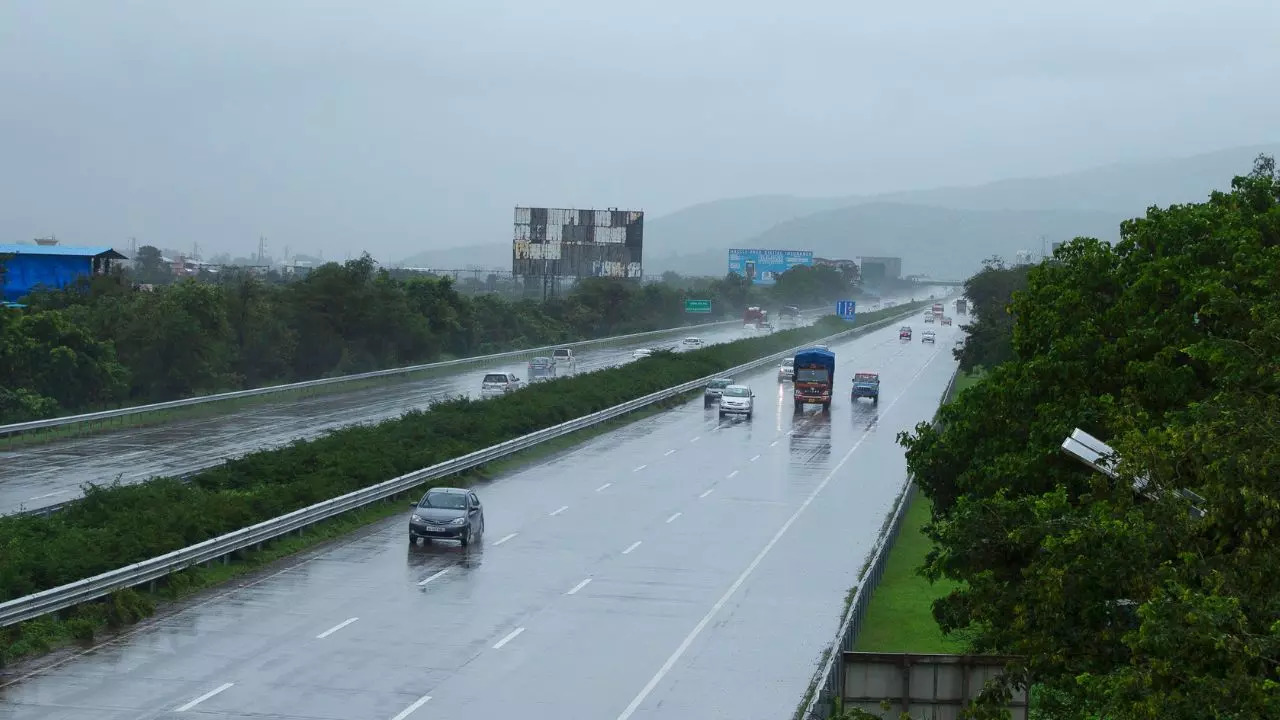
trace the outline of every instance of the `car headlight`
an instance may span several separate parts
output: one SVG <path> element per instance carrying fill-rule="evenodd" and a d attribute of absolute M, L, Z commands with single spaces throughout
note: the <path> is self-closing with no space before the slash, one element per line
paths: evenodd
<path fill-rule="evenodd" d="M 423 518 L 419 515 L 417 514 L 413 514 L 410 521 L 419 523 L 423 522 Z"/>
<path fill-rule="evenodd" d="M 451 525 L 463 525 L 466 521 L 466 517 L 460 517 L 455 519 L 450 522 Z"/>

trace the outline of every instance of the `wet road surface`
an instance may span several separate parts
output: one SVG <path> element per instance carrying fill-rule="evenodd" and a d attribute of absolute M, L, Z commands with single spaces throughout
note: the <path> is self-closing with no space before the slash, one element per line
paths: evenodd
<path fill-rule="evenodd" d="M 0 451 L 0 515 L 61 503 L 80 495 L 84 483 L 139 482 L 153 477 L 175 475 L 218 464 L 223 460 L 317 436 L 352 424 L 374 423 L 397 417 L 411 410 L 426 408 L 432 400 L 457 395 L 479 396 L 480 379 L 487 369 L 474 367 L 450 375 L 364 388 L 350 393 L 320 395 L 261 405 L 214 417 L 180 419 L 161 425 L 129 429 L 64 440 L 11 452 Z M 585 351 L 578 355 L 577 370 L 581 373 L 630 362 L 635 348 L 676 343 L 679 337 L 619 347 Z M 690 332 L 710 344 L 742 339 L 745 335 L 741 327 Z M 527 369 L 525 362 L 496 365 L 488 370 L 512 372 L 526 381 Z"/>
<path fill-rule="evenodd" d="M 795 417 L 788 390 L 771 368 L 749 375 L 758 405 L 753 419 L 720 419 L 699 400 L 600 436 L 571 451 L 476 488 L 487 508 L 484 542 L 466 549 L 448 541 L 409 547 L 405 513 L 286 566 L 142 625 L 126 636 L 32 676 L 0 675 L 0 716 L 17 719 L 71 720 L 145 718 L 399 720 L 518 716 L 537 719 L 784 718 L 792 715 L 838 625 L 843 603 L 905 479 L 905 461 L 894 435 L 931 418 L 955 365 L 949 351 L 960 330 L 940 326 L 936 346 L 921 343 L 918 321 L 915 339 L 900 343 L 895 325 L 837 346 L 837 392 L 829 415 L 812 408 Z M 857 371 L 881 372 L 883 397 L 878 407 L 848 399 L 849 378 Z"/>

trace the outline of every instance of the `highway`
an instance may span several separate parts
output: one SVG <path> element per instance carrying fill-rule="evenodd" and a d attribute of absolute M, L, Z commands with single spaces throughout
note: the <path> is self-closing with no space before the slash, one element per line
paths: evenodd
<path fill-rule="evenodd" d="M 790 718 L 838 625 L 844 601 L 905 478 L 905 459 L 894 435 L 932 417 L 955 365 L 949 350 L 962 333 L 957 327 L 925 326 L 913 317 L 914 340 L 899 342 L 895 325 L 837 345 L 837 394 L 828 415 L 812 408 L 795 417 L 788 390 L 771 368 L 743 377 L 758 393 L 753 419 L 720 419 L 700 399 L 592 439 L 583 445 L 479 486 L 488 521 L 484 541 L 465 550 L 452 542 L 409 547 L 405 514 L 170 610 L 118 638 L 33 672 L 13 667 L 0 677 L 0 716 L 17 720 L 133 720 L 137 718 L 400 720 L 474 717 L 579 718 L 601 720 Z M 849 379 L 857 370 L 881 373 L 882 397 L 878 407 L 848 399 Z M 938 330 L 937 346 L 920 342 L 925 328 Z"/>
<path fill-rule="evenodd" d="M 259 450 L 282 446 L 296 440 L 313 438 L 346 426 L 384 421 L 413 410 L 426 408 L 434 399 L 461 395 L 479 397 L 480 380 L 486 371 L 507 371 L 527 380 L 526 364 L 520 360 L 485 368 L 474 367 L 444 375 L 367 387 L 351 392 L 318 395 L 258 404 L 217 416 L 180 418 L 168 423 L 71 438 L 9 452 L 0 451 L 0 515 L 55 504 L 77 497 L 84 483 L 139 482 L 153 477 L 182 474 Z M 651 340 L 626 346 L 582 351 L 577 358 L 579 374 L 628 362 L 635 348 L 678 343 L 678 338 L 658 342 Z M 744 338 L 742 328 L 719 328 L 709 331 L 690 331 L 708 343 L 720 343 Z"/>
<path fill-rule="evenodd" d="M 522 361 L 472 369 L 411 381 L 394 382 L 352 391 L 260 403 L 215 416 L 179 418 L 165 424 L 118 430 L 67 439 L 13 451 L 0 451 L 0 515 L 55 505 L 77 497 L 86 483 L 107 484 L 117 480 L 127 485 L 156 477 L 184 474 L 253 452 L 283 446 L 297 440 L 313 438 L 349 425 L 377 423 L 429 405 L 434 400 L 450 396 L 479 396 L 480 377 L 488 370 L 513 372 L 526 380 L 526 366 Z M 582 351 L 578 356 L 578 373 L 631 362 L 634 349 L 678 342 L 678 337 L 660 341 L 650 340 L 619 347 Z M 738 326 L 691 332 L 710 344 L 726 342 L 749 336 Z M 924 288 L 918 293 L 941 292 L 941 288 Z"/>

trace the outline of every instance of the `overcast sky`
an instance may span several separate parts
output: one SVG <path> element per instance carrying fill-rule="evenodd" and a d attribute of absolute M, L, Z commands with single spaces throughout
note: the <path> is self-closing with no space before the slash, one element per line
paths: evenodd
<path fill-rule="evenodd" d="M 652 217 L 709 199 L 764 193 L 835 195 L 919 188 L 1067 171 L 1121 160 L 1186 154 L 1276 139 L 1280 1 L 1097 0 L 1057 3 L 926 0 L 900 3 L 655 0 L 628 3 L 465 0 L 5 0 L 0 6 L 0 227 L 5 242 L 54 233 L 70 244 L 151 244 L 248 253 L 265 234 L 272 250 L 323 251 L 328 259 L 365 249 L 390 262 L 422 249 L 510 241 L 513 205 L 642 208 Z"/>

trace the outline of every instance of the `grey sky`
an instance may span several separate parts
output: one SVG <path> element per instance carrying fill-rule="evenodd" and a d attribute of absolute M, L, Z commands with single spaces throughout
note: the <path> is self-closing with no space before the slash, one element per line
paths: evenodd
<path fill-rule="evenodd" d="M 1280 1 L 1081 1 L 1041 11 L 1045 3 L 923 0 L 890 8 L 881 3 L 662 0 L 623 4 L 582 1 L 240 0 L 7 0 L 0 9 L 0 234 L 13 241 L 53 232 L 74 244 L 141 242 L 247 253 L 261 233 L 273 246 L 337 257 L 364 249 L 389 262 L 421 249 L 507 241 L 514 204 L 642 208 L 654 216 L 709 199 L 763 193 L 832 195 L 916 188 L 1066 171 L 1119 160 L 1184 154 L 1273 139 L 1280 114 L 1272 87 L 1280 69 Z"/>

